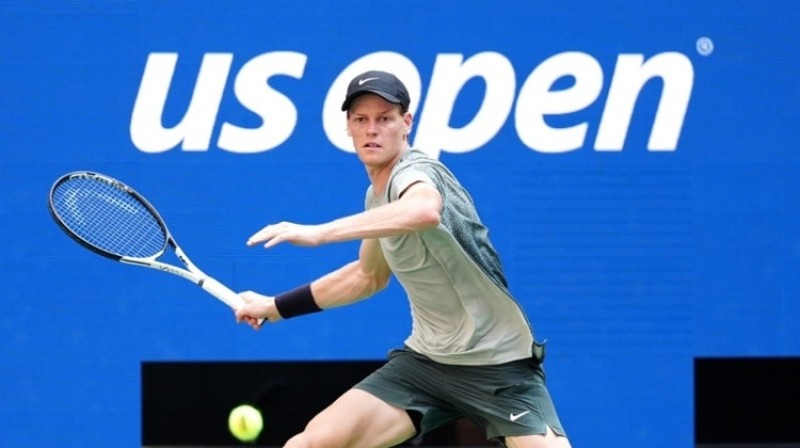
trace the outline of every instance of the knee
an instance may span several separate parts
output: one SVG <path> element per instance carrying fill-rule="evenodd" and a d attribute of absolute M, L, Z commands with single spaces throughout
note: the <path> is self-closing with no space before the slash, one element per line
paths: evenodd
<path fill-rule="evenodd" d="M 283 446 L 283 448 L 310 448 L 310 445 L 306 439 L 304 433 L 299 433 L 289 439 Z"/>
<path fill-rule="evenodd" d="M 318 428 L 314 429 L 307 428 L 302 432 L 297 434 L 291 438 L 284 444 L 284 448 L 340 448 L 350 446 L 350 442 L 347 434 L 337 430 L 328 431 Z"/>

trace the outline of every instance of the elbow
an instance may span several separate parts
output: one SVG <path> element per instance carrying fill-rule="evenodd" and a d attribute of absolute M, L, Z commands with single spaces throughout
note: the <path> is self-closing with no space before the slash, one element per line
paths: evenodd
<path fill-rule="evenodd" d="M 438 226 L 441 222 L 441 214 L 439 210 L 435 208 L 431 207 L 423 212 L 420 218 L 420 220 L 423 228 L 430 228 Z"/>
<path fill-rule="evenodd" d="M 414 190 L 409 190 L 408 195 L 400 197 L 408 200 L 408 207 L 402 210 L 409 213 L 406 217 L 409 221 L 409 226 L 412 231 L 424 230 L 438 226 L 442 221 L 443 198 L 437 189 L 433 186 L 423 182 L 419 182 L 411 186 Z"/>
<path fill-rule="evenodd" d="M 373 290 L 372 294 L 375 294 L 387 288 L 389 284 L 390 276 L 385 276 L 387 277 L 382 277 L 376 280 L 373 285 Z"/>
<path fill-rule="evenodd" d="M 372 290 L 372 294 L 382 291 L 388 287 L 391 276 L 391 272 L 390 271 L 377 274 L 371 275 L 370 289 Z"/>
<path fill-rule="evenodd" d="M 441 202 L 437 201 L 426 201 L 416 208 L 417 214 L 416 212 L 415 220 L 416 226 L 418 230 L 422 230 L 438 226 L 441 222 Z"/>
<path fill-rule="evenodd" d="M 369 297 L 387 288 L 389 284 L 391 276 L 391 271 L 387 269 L 365 271 L 362 264 L 359 276 L 360 276 L 360 288 L 361 292 L 358 297 L 362 298 Z"/>
<path fill-rule="evenodd" d="M 383 290 L 387 288 L 389 283 L 389 276 L 379 276 L 381 277 L 372 276 L 363 286 L 363 288 L 358 295 L 358 300 L 373 296 Z"/>

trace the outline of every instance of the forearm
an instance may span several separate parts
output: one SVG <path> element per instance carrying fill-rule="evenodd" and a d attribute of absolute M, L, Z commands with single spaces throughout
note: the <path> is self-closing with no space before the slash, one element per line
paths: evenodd
<path fill-rule="evenodd" d="M 419 231 L 436 226 L 440 221 L 441 198 L 433 188 L 427 186 L 419 189 L 414 194 L 397 201 L 363 212 L 345 217 L 320 225 L 323 236 L 323 241 L 327 243 L 360 239 L 373 239 L 401 235 Z"/>
<path fill-rule="evenodd" d="M 275 303 L 280 317 L 288 318 L 319 311 L 323 309 L 344 305 L 358 301 L 374 294 L 387 286 L 391 274 L 391 270 L 383 257 L 382 250 L 378 241 L 374 239 L 368 239 L 362 241 L 359 251 L 359 259 L 350 263 L 312 282 L 276 296 Z"/>
<path fill-rule="evenodd" d="M 363 271 L 361 261 L 354 261 L 311 282 L 311 291 L 317 306 L 323 309 L 345 305 L 359 301 L 372 295 L 385 288 L 388 283 L 388 275 L 379 276 Z"/>
<path fill-rule="evenodd" d="M 353 240 L 366 240 L 401 235 L 420 231 L 437 226 L 441 219 L 442 199 L 438 191 L 433 186 L 420 182 L 409 187 L 401 199 L 379 207 L 322 224 L 312 225 L 304 225 L 288 222 L 282 222 L 268 225 L 251 236 L 246 243 L 251 246 L 262 242 L 267 249 L 283 242 L 288 242 L 303 246 L 316 246 L 322 244 Z"/>

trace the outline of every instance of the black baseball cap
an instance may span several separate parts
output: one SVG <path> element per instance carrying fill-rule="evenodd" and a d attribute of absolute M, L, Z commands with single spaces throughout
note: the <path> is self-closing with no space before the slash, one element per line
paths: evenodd
<path fill-rule="evenodd" d="M 343 112 L 348 110 L 353 100 L 360 95 L 367 93 L 372 93 L 380 96 L 386 100 L 392 103 L 401 105 L 404 111 L 408 110 L 410 102 L 408 91 L 402 82 L 395 76 L 387 72 L 374 70 L 368 71 L 354 78 L 349 84 L 346 97 L 342 107 Z"/>

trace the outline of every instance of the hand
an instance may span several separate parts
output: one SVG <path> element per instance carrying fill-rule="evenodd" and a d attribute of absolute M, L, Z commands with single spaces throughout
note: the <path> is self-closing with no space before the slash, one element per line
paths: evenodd
<path fill-rule="evenodd" d="M 250 237 L 247 242 L 248 247 L 256 244 L 263 243 L 265 248 L 270 248 L 282 242 L 288 242 L 302 246 L 316 246 L 322 243 L 322 230 L 320 225 L 303 225 L 287 222 L 280 222 L 280 223 L 269 225 L 263 228 Z"/>
<path fill-rule="evenodd" d="M 243 322 L 248 324 L 255 330 L 259 330 L 262 326 L 258 323 L 262 318 L 270 322 L 276 322 L 282 319 L 274 303 L 274 297 L 262 295 L 252 291 L 246 291 L 239 294 L 246 304 L 235 311 L 236 321 L 240 323 Z"/>

